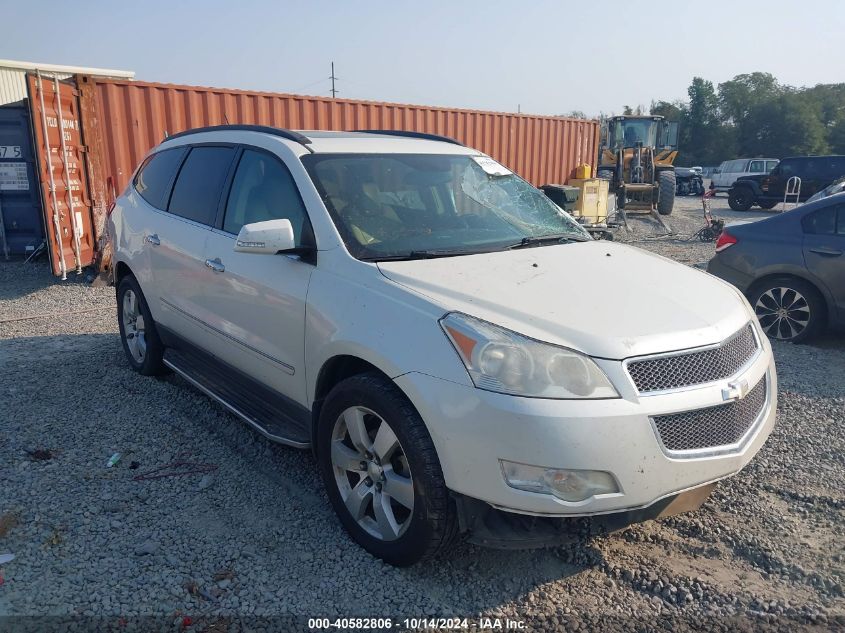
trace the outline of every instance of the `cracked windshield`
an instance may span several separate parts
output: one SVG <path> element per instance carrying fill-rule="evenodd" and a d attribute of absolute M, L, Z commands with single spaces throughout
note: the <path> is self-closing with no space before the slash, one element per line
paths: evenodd
<path fill-rule="evenodd" d="M 555 236 L 576 240 L 589 239 L 589 235 L 567 214 L 535 188 L 491 159 L 477 156 L 407 155 L 359 155 L 308 156 L 303 159 L 345 242 L 353 255 L 361 259 L 401 258 L 467 254 L 501 249 Z"/>

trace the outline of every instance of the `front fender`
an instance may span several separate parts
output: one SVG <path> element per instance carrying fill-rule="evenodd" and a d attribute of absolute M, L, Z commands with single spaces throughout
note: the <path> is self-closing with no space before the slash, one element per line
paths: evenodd
<path fill-rule="evenodd" d="M 751 189 L 754 196 L 756 198 L 762 195 L 759 183 L 755 181 L 746 181 L 736 180 L 729 190 L 729 194 L 733 192 L 734 190 L 742 187 Z"/>
<path fill-rule="evenodd" d="M 311 403 L 315 400 L 318 376 L 325 363 L 336 356 L 352 356 L 370 363 L 392 379 L 412 371 L 431 375 L 470 386 L 470 379 L 457 354 L 443 332 L 438 321 L 446 313 L 445 309 L 384 277 L 374 265 L 356 262 L 347 265 L 353 270 L 352 276 L 333 274 L 330 268 L 316 270 L 310 282 L 305 330 L 305 344 L 307 397 Z"/>

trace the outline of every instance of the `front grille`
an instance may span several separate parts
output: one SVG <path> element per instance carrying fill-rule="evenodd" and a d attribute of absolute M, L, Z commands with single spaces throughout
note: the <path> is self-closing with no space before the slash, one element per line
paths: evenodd
<path fill-rule="evenodd" d="M 627 369 L 637 388 L 640 393 L 671 389 L 711 382 L 727 378 L 735 374 L 759 349 L 750 323 L 717 347 L 704 350 L 628 362 Z"/>
<path fill-rule="evenodd" d="M 743 399 L 721 405 L 679 413 L 654 417 L 653 420 L 663 446 L 670 451 L 689 451 L 735 444 L 743 437 L 758 417 L 765 404 L 767 391 L 765 376 Z"/>

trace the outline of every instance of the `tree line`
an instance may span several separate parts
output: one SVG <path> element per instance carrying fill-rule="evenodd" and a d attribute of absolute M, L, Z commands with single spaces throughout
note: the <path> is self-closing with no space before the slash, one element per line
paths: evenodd
<path fill-rule="evenodd" d="M 738 157 L 765 157 L 782 158 L 787 156 L 817 154 L 845 154 L 845 83 L 816 85 L 810 88 L 799 88 L 781 84 L 769 73 L 756 72 L 738 75 L 717 87 L 710 81 L 695 76 L 688 90 L 689 101 L 653 101 L 649 110 L 651 114 L 664 115 L 668 120 L 680 122 L 678 165 L 718 165 L 723 161 Z M 625 114 L 638 113 L 626 105 Z M 645 108 L 635 108 L 642 113 Z"/>

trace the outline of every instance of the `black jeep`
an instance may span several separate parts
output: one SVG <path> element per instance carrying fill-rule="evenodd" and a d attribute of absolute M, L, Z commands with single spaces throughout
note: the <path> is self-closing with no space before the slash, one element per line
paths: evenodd
<path fill-rule="evenodd" d="M 765 209 L 770 209 L 784 200 L 788 185 L 791 192 L 796 190 L 800 182 L 799 196 L 789 195 L 787 202 L 803 202 L 829 185 L 839 177 L 845 175 L 845 156 L 832 155 L 830 156 L 804 156 L 784 158 L 769 174 L 763 175 L 744 176 L 737 179 L 729 191 L 729 206 L 736 211 L 747 211 L 755 204 Z M 801 180 L 790 183 L 791 179 L 796 177 Z"/>

